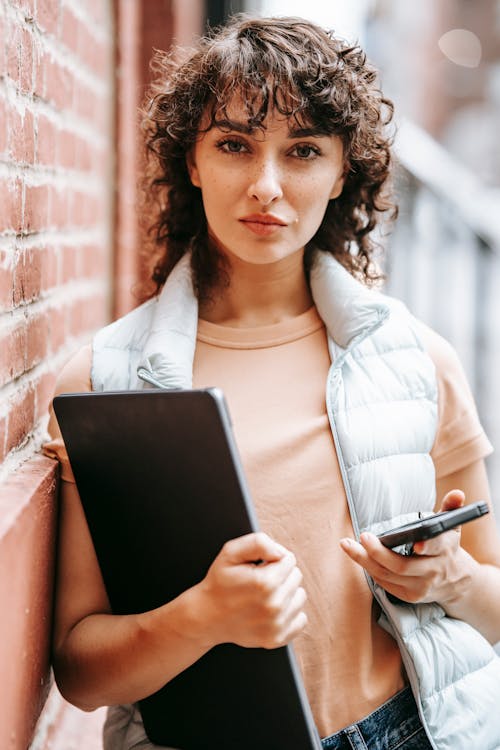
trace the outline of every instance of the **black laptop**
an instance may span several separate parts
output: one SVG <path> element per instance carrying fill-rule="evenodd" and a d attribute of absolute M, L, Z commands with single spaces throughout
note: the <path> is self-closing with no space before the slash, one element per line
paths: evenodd
<path fill-rule="evenodd" d="M 138 613 L 158 607 L 201 580 L 227 540 L 259 529 L 237 452 L 223 395 L 218 389 L 178 391 L 150 390 L 135 392 L 64 394 L 55 398 L 54 407 L 69 456 L 113 611 L 118 614 Z M 157 692 L 139 702 L 147 735 L 153 743 L 183 750 L 320 750 L 321 746 L 291 646 L 271 650 L 243 648 L 230 643 L 217 646 Z"/>

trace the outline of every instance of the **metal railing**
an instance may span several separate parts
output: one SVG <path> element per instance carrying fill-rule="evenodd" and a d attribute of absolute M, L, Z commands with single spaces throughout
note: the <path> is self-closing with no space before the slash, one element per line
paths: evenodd
<path fill-rule="evenodd" d="M 395 146 L 399 164 L 396 180 L 396 187 L 400 213 L 396 226 L 387 243 L 387 291 L 404 300 L 413 313 L 445 337 L 456 349 L 463 364 L 473 391 L 481 421 L 494 447 L 500 450 L 500 388 L 497 375 L 500 369 L 500 189 L 485 187 L 472 172 L 462 165 L 420 128 L 407 121 L 400 124 Z M 497 516 L 500 521 L 500 457 L 493 454 L 487 462 Z"/>

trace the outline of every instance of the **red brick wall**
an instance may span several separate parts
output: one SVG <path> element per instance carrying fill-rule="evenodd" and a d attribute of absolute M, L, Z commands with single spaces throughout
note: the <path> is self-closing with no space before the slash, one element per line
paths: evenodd
<path fill-rule="evenodd" d="M 111 0 L 4 0 L 0 4 L 0 613 L 0 748 L 7 750 L 26 750 L 49 687 L 49 644 L 51 623 L 56 509 L 55 496 L 56 466 L 38 454 L 45 433 L 47 408 L 57 374 L 68 357 L 109 317 L 110 299 L 112 162 L 112 105 L 114 96 L 112 13 Z"/>
<path fill-rule="evenodd" d="M 148 78 L 147 63 L 153 45 L 167 48 L 173 37 L 186 42 L 202 28 L 203 0 L 148 0 L 144 3 L 133 0 L 0 0 L 0 750 L 97 750 L 104 711 L 88 715 L 66 704 L 50 681 L 49 656 L 57 512 L 57 467 L 40 453 L 47 421 L 47 410 L 57 374 L 70 355 L 109 319 L 136 303 L 129 291 L 140 273 L 137 251 L 140 240 L 136 207 L 140 147 L 137 143 L 137 111 Z"/>
<path fill-rule="evenodd" d="M 39 444 L 46 411 L 55 376 L 69 352 L 107 319 L 109 301 L 107 272 L 110 242 L 110 142 L 112 82 L 110 60 L 110 24 L 109 3 L 42 0 L 27 0 L 0 5 L 0 34 L 7 44 L 0 46 L 0 106 L 3 116 L 0 174 L 0 417 L 3 428 L 0 456 L 5 461 L 3 474 Z"/>
<path fill-rule="evenodd" d="M 202 29 L 204 0 L 149 0 L 143 3 L 132 0 L 0 0 L 0 750 L 98 750 L 104 710 L 87 715 L 65 703 L 52 683 L 49 662 L 57 514 L 57 466 L 39 453 L 45 434 L 48 407 L 57 374 L 70 355 L 106 321 L 137 303 L 130 291 L 140 272 L 137 252 L 141 239 L 137 210 L 140 157 L 137 110 L 147 85 L 152 45 L 167 48 L 173 37 L 186 44 Z"/>

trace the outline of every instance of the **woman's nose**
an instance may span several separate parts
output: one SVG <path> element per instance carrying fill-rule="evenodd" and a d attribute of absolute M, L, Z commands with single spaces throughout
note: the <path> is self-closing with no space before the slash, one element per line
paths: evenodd
<path fill-rule="evenodd" d="M 248 196 L 256 199 L 263 205 L 267 205 L 283 196 L 281 175 L 277 164 L 272 160 L 268 159 L 257 164 L 248 189 Z"/>

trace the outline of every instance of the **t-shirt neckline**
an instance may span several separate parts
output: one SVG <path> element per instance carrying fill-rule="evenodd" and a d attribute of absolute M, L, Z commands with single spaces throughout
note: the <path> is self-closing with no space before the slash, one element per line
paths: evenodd
<path fill-rule="evenodd" d="M 216 324 L 202 319 L 198 321 L 197 341 L 225 348 L 251 349 L 279 346 L 305 337 L 324 327 L 324 323 L 320 317 L 315 306 L 313 306 L 303 313 L 297 316 L 285 319 L 273 324 L 248 328 L 237 328 Z"/>

